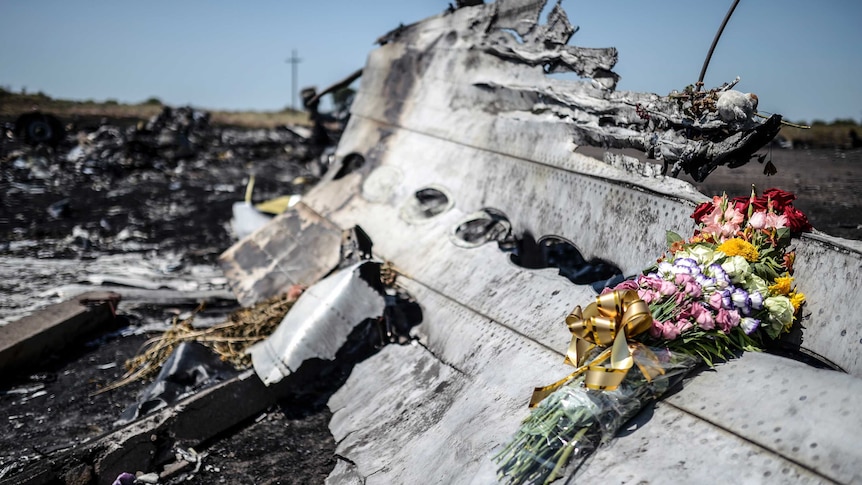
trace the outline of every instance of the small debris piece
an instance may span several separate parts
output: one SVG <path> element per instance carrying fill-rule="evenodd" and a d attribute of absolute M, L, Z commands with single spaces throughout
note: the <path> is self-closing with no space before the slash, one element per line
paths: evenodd
<path fill-rule="evenodd" d="M 261 302 L 250 308 L 243 308 L 232 313 L 224 323 L 203 329 L 195 329 L 192 324 L 196 314 L 204 309 L 200 306 L 191 317 L 183 320 L 175 319 L 172 328 L 146 343 L 146 350 L 126 362 L 127 373 L 118 381 L 98 391 L 100 393 L 117 388 L 140 379 L 147 379 L 156 375 L 178 345 L 183 342 L 198 342 L 210 348 L 224 360 L 241 369 L 249 367 L 251 363 L 251 357 L 245 352 L 248 347 L 270 335 L 282 320 L 302 292 L 302 287 L 293 286 L 286 293 Z"/>
<path fill-rule="evenodd" d="M 135 481 L 136 483 L 155 484 L 159 483 L 159 475 L 153 472 L 151 473 L 142 474 L 137 476 Z"/>
<path fill-rule="evenodd" d="M 72 299 L 46 308 L 22 319 L 0 327 L 0 371 L 4 374 L 20 369 L 47 354 L 68 347 L 69 343 L 80 338 L 113 320 L 115 315 L 115 309 L 120 299 L 118 294 L 111 292 L 88 292 Z"/>
<path fill-rule="evenodd" d="M 111 485 L 132 485 L 135 481 L 135 477 L 133 474 L 126 472 L 122 472 Z"/>

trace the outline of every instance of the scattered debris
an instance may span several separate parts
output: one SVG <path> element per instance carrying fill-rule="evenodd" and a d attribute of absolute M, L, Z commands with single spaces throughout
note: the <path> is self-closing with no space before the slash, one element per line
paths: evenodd
<path fill-rule="evenodd" d="M 64 140 L 66 134 L 63 126 L 59 119 L 52 115 L 34 111 L 35 112 L 25 113 L 17 118 L 14 125 L 14 133 L 17 138 L 22 141 L 33 146 L 44 145 L 56 148 L 58 144 Z"/>
<path fill-rule="evenodd" d="M 250 308 L 242 308 L 231 314 L 224 323 L 201 329 L 193 326 L 195 314 L 183 320 L 175 319 L 171 328 L 146 343 L 146 349 L 138 355 L 126 362 L 127 372 L 121 380 L 98 391 L 105 392 L 122 386 L 139 379 L 148 379 L 158 373 L 161 380 L 171 377 L 175 369 L 166 371 L 166 364 L 172 360 L 181 359 L 177 352 L 183 344 L 194 342 L 205 346 L 214 352 L 222 362 L 228 362 L 238 369 L 247 368 L 251 363 L 251 359 L 246 352 L 247 348 L 271 334 L 303 292 L 301 287 L 295 287 L 286 293 L 261 302 Z M 204 308 L 199 308 L 196 314 Z"/>

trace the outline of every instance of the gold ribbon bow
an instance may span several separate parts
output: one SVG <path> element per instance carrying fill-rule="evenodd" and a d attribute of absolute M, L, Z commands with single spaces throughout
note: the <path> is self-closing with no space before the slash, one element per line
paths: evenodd
<path fill-rule="evenodd" d="M 530 407 L 534 407 L 546 397 L 574 378 L 586 373 L 584 383 L 587 388 L 599 390 L 614 390 L 620 385 L 631 367 L 635 364 L 633 352 L 642 352 L 656 365 L 644 365 L 638 362 L 638 366 L 648 381 L 655 376 L 664 372 L 659 365 L 656 356 L 644 346 L 635 342 L 630 343 L 628 339 L 649 330 L 653 320 L 647 303 L 640 299 L 637 293 L 631 290 L 609 292 L 599 296 L 582 311 L 579 305 L 566 317 L 566 323 L 573 337 L 567 351 L 565 363 L 578 367 L 574 372 L 553 384 L 535 389 L 530 402 Z M 608 347 L 588 364 L 584 363 L 588 353 L 595 347 Z M 609 358 L 609 365 L 601 365 Z"/>

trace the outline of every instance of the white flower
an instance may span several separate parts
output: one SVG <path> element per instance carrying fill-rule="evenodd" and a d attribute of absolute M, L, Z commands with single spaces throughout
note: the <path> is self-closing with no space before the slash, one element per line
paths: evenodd
<path fill-rule="evenodd" d="M 794 310 L 789 298 L 785 296 L 772 296 L 774 297 L 769 297 L 764 300 L 764 305 L 768 312 L 770 319 L 777 323 L 780 323 L 783 329 L 788 329 L 792 325 Z"/>
<path fill-rule="evenodd" d="M 768 284 L 760 277 L 753 273 L 750 273 L 746 278 L 743 285 L 749 293 L 753 292 L 757 292 L 763 295 L 768 294 Z"/>
<path fill-rule="evenodd" d="M 708 266 L 716 262 L 720 259 L 726 256 L 723 252 L 714 250 L 705 245 L 698 244 L 679 251 L 675 255 L 677 260 L 687 258 L 695 261 L 702 266 Z"/>
<path fill-rule="evenodd" d="M 732 256 L 726 259 L 724 263 L 721 264 L 722 269 L 727 273 L 733 283 L 740 283 L 744 281 L 751 272 L 750 264 L 741 256 Z"/>
<path fill-rule="evenodd" d="M 665 261 L 658 264 L 657 271 L 659 277 L 666 280 L 673 279 L 674 275 L 674 266 L 670 263 Z"/>

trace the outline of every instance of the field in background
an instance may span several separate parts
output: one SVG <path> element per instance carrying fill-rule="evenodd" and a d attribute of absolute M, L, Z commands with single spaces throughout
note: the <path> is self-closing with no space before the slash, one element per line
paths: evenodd
<path fill-rule="evenodd" d="M 75 101 L 56 99 L 41 93 L 33 94 L 22 94 L 9 92 L 0 88 L 0 121 L 12 121 L 23 113 L 35 110 L 55 115 L 65 122 L 77 118 L 99 118 L 104 117 L 117 120 L 145 120 L 161 112 L 165 106 L 158 99 L 152 98 L 139 104 L 125 104 L 114 101 L 97 102 L 93 101 Z M 211 113 L 211 121 L 214 125 L 253 128 L 270 128 L 283 125 L 310 124 L 307 113 L 288 109 L 277 111 L 230 111 L 208 110 L 202 107 L 194 107 Z"/>

